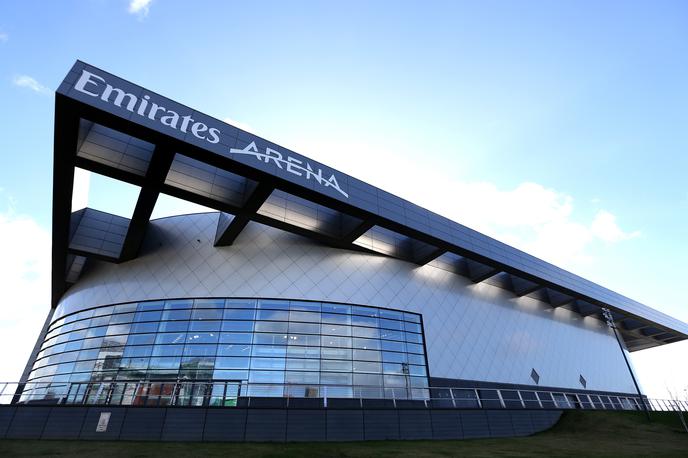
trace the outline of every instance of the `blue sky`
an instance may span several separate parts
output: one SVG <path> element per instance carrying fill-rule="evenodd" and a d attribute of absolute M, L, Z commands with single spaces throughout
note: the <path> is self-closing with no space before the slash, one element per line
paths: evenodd
<path fill-rule="evenodd" d="M 231 119 L 270 139 L 482 231 L 688 322 L 685 276 L 688 256 L 688 154 L 688 4 L 680 1 L 634 2 L 507 2 L 212 2 L 92 0 L 0 3 L 0 104 L 0 226 L 3 258 L 16 260 L 5 279 L 11 300 L 38 316 L 47 313 L 52 159 L 53 92 L 77 57 L 221 119 Z M 688 346 L 684 343 L 633 355 L 644 386 L 666 397 L 665 383 L 679 390 L 688 387 L 688 372 L 676 372 L 675 359 L 688 357 Z M 108 182 L 91 176 L 89 205 L 123 213 L 129 211 Z M 6 318 L 0 327 L 23 330 L 30 337 L 11 336 L 28 350 L 37 332 L 37 318 Z M 29 235 L 39 242 L 30 254 L 18 248 Z M 157 214 L 184 210 L 171 200 Z M 16 378 L 14 365 L 4 377 Z M 412 179 L 425 186 L 408 186 Z M 394 174 L 381 173 L 392 166 Z"/>

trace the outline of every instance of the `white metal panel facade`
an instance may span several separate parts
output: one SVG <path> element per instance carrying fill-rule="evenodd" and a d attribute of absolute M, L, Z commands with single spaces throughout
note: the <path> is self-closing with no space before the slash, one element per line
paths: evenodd
<path fill-rule="evenodd" d="M 121 302 L 190 297 L 251 297 L 320 300 L 408 310 L 423 314 L 430 376 L 469 380 L 532 385 L 531 370 L 535 367 L 543 386 L 580 389 L 579 378 L 583 374 L 589 390 L 634 393 L 634 386 L 614 337 L 602 322 L 591 317 L 583 318 L 572 312 L 526 297 L 519 298 L 507 291 L 484 283 L 474 284 L 465 278 L 429 265 L 419 266 L 395 259 L 327 247 L 306 238 L 251 222 L 231 247 L 213 247 L 218 213 L 209 213 L 172 217 L 151 222 L 140 256 L 129 262 L 118 264 L 93 261 L 77 283 L 63 297 L 54 318 L 84 308 Z"/>

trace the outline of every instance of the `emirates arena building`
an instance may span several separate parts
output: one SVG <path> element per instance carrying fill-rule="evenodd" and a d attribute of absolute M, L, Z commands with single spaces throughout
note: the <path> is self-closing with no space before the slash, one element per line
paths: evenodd
<path fill-rule="evenodd" d="M 481 409 L 642 408 L 642 398 L 626 354 L 687 339 L 688 325 L 682 322 L 336 170 L 82 62 L 76 62 L 56 93 L 53 204 L 52 302 L 46 322 L 21 382 L 16 404 L 153 406 L 170 411 L 173 406 L 202 407 L 209 412 L 259 406 L 309 405 L 322 410 L 336 406 L 445 406 Z M 88 208 L 72 212 L 71 200 L 76 167 L 141 187 L 131 219 Z M 160 192 L 218 211 L 149 220 Z"/>

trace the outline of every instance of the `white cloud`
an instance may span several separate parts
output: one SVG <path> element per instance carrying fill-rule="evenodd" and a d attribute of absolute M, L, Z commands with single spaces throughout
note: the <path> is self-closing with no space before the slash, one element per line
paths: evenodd
<path fill-rule="evenodd" d="M 234 120 L 235 119 L 228 117 L 224 117 L 222 121 L 247 132 L 257 135 L 259 135 L 252 126 L 246 123 L 240 121 Z"/>
<path fill-rule="evenodd" d="M 79 210 L 88 206 L 91 172 L 79 168 L 75 168 L 74 183 L 73 187 L 72 204 L 71 208 L 73 212 Z"/>
<path fill-rule="evenodd" d="M 0 32 L 0 43 L 5 43 L 9 40 L 9 36 L 8 34 L 4 32 Z"/>
<path fill-rule="evenodd" d="M 128 8 L 128 13 L 137 15 L 141 19 L 145 18 L 148 15 L 152 1 L 153 0 L 130 0 Z"/>
<path fill-rule="evenodd" d="M 32 77 L 27 75 L 16 76 L 13 80 L 13 84 L 19 87 L 27 88 L 37 93 L 44 94 L 49 94 L 51 93 L 50 89 L 40 83 Z"/>
<path fill-rule="evenodd" d="M 359 144 L 349 140 L 333 141 L 329 140 L 305 142 L 296 140 L 295 149 L 341 169 L 350 174 L 410 201 L 557 265 L 572 270 L 579 270 L 594 259 L 591 244 L 596 241 L 615 243 L 637 237 L 639 232 L 626 232 L 617 224 L 615 214 L 601 209 L 592 220 L 581 217 L 574 212 L 574 198 L 566 193 L 531 182 L 525 182 L 510 188 L 499 187 L 492 183 L 456 179 L 442 164 L 424 164 L 419 162 L 422 152 L 406 152 L 401 145 L 398 153 L 392 153 L 388 146 L 379 146 L 372 143 Z"/>
<path fill-rule="evenodd" d="M 9 208 L 0 213 L 0 251 L 2 258 L 0 265 L 0 289 L 3 295 L 3 303 L 6 307 L 0 325 L 0 348 L 13 350 L 3 352 L 3 363 L 0 367 L 0 381 L 15 381 L 19 379 L 50 308 L 50 251 L 51 243 L 49 231 L 40 226 L 37 222 L 25 215 L 17 214 L 12 207 L 11 199 L 6 199 L 9 203 Z"/>
<path fill-rule="evenodd" d="M 640 235 L 640 231 L 635 231 L 628 233 L 620 229 L 616 222 L 616 216 L 604 210 L 597 211 L 597 213 L 591 225 L 591 230 L 593 234 L 600 239 L 607 242 L 617 242 L 637 237 Z"/>

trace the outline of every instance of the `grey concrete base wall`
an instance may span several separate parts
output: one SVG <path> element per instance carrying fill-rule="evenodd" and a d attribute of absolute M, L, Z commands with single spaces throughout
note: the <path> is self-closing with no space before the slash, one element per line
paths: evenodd
<path fill-rule="evenodd" d="M 154 441 L 252 441 L 259 442 L 396 440 L 489 438 L 530 435 L 548 429 L 558 421 L 561 415 L 560 410 L 460 410 L 438 409 L 352 409 L 196 408 L 36 406 L 0 406 L 0 438 L 11 439 L 147 440 Z M 101 412 L 111 412 L 107 431 L 95 432 Z"/>

